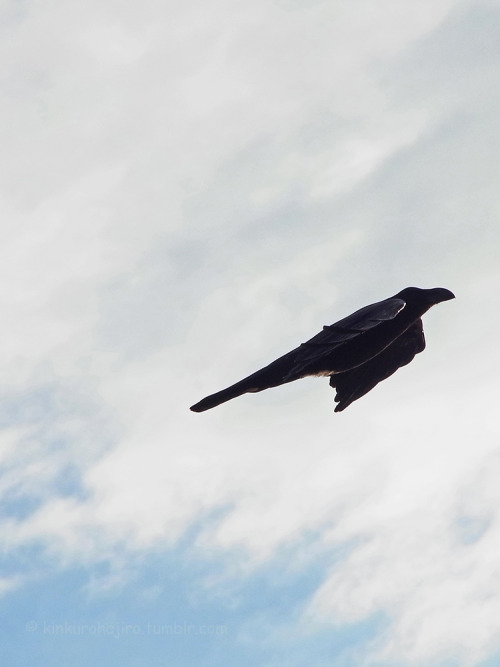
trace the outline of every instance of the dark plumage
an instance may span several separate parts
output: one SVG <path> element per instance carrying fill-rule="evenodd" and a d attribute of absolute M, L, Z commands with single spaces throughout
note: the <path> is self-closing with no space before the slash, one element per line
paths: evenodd
<path fill-rule="evenodd" d="M 425 350 L 425 341 L 421 316 L 435 304 L 454 298 L 454 294 L 445 288 L 425 289 L 409 287 L 390 298 L 367 306 L 330 326 L 324 326 L 322 331 L 308 341 L 254 373 L 231 386 L 207 397 L 191 407 L 192 411 L 201 412 L 248 392 L 257 392 L 309 376 L 330 376 L 330 386 L 336 389 L 335 413 L 343 410 L 401 367 L 409 363 L 416 354 Z"/>

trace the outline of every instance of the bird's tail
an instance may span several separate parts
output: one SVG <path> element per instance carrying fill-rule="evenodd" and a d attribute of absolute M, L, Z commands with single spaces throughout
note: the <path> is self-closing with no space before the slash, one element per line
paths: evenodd
<path fill-rule="evenodd" d="M 190 409 L 195 412 L 202 412 L 246 393 L 254 393 L 292 381 L 301 376 L 295 376 L 289 373 L 291 361 L 294 357 L 295 350 L 275 360 L 275 361 L 243 379 L 227 388 L 206 397 L 191 407 Z"/>
<path fill-rule="evenodd" d="M 239 396 L 245 393 L 253 391 L 260 391 L 260 389 L 251 389 L 247 381 L 243 380 L 227 388 L 206 397 L 194 405 L 190 407 L 190 410 L 196 412 L 202 412 L 217 406 L 223 403 Z"/>

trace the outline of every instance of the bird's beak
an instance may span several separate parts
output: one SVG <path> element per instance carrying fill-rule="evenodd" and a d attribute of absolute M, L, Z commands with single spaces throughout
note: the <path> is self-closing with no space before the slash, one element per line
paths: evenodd
<path fill-rule="evenodd" d="M 432 298 L 434 303 L 439 303 L 443 301 L 454 299 L 455 295 L 449 290 L 444 288 L 436 288 L 432 290 Z"/>

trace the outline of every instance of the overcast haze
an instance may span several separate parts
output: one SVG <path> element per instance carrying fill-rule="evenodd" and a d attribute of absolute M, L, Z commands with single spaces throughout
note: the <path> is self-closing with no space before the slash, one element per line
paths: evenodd
<path fill-rule="evenodd" d="M 500 253 L 499 199 L 500 7 L 497 1 L 322 0 L 113 1 L 3 0 L 0 4 L 0 492 L 2 664 L 154 666 L 217 665 L 352 667 L 493 667 L 500 663 L 500 431 L 498 414 Z M 333 415 L 333 392 L 326 379 L 310 379 L 235 400 L 203 414 L 190 413 L 189 405 L 249 374 L 351 312 L 410 286 L 450 288 L 457 296 L 424 315 L 427 351 L 342 413 Z"/>

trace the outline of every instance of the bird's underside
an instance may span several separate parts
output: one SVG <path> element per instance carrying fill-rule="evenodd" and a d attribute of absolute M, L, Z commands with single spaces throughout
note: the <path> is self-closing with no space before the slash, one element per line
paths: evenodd
<path fill-rule="evenodd" d="M 196 412 L 204 411 L 245 393 L 254 393 L 308 376 L 330 376 L 330 386 L 336 389 L 336 412 L 342 411 L 354 401 L 366 394 L 380 382 L 411 361 L 416 354 L 424 350 L 425 344 L 421 315 L 435 303 L 453 298 L 452 292 L 439 288 L 432 290 L 421 290 L 417 288 L 407 288 L 395 296 L 378 303 L 367 306 L 330 326 L 326 326 L 315 336 L 298 347 L 228 388 L 206 397 L 190 408 Z"/>

